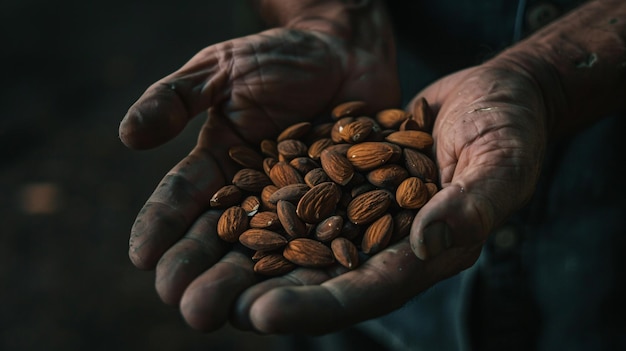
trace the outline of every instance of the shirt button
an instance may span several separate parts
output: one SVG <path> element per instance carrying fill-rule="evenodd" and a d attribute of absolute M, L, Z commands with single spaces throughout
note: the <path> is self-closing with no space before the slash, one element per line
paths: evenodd
<path fill-rule="evenodd" d="M 544 26 L 555 19 L 560 16 L 561 12 L 557 6 L 553 4 L 549 3 L 540 3 L 531 7 L 527 10 L 526 19 L 528 27 L 531 31 L 535 31 Z"/>

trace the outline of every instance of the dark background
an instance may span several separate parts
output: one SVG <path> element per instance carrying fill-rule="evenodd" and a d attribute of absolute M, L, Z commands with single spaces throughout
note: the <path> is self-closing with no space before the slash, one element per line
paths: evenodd
<path fill-rule="evenodd" d="M 126 149 L 118 139 L 118 124 L 128 108 L 151 83 L 175 70 L 203 47 L 255 31 L 258 25 L 245 1 L 147 1 L 61 1 L 3 0 L 0 6 L 2 81 L 0 88 L 0 216 L 0 350 L 262 350 L 274 339 L 236 331 L 228 327 L 209 335 L 191 330 L 180 317 L 178 311 L 161 303 L 153 287 L 154 272 L 143 272 L 132 266 L 127 255 L 129 231 L 135 216 L 160 179 L 194 144 L 198 121 L 194 122 L 179 139 L 155 150 L 138 152 Z"/>

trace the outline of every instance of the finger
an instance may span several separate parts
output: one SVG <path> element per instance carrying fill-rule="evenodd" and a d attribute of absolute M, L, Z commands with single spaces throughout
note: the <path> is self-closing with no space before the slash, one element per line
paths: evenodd
<path fill-rule="evenodd" d="M 180 69 L 150 86 L 135 103 L 131 106 L 122 120 L 119 127 L 119 136 L 123 143 L 132 149 L 149 149 L 165 143 L 180 133 L 191 118 L 222 100 L 227 89 L 229 70 L 230 65 L 219 60 L 229 60 L 229 55 L 219 55 L 217 47 L 209 47 L 199 53 Z"/>
<path fill-rule="evenodd" d="M 319 285 L 284 285 L 268 291 L 256 299 L 250 309 L 250 320 L 254 328 L 264 333 L 285 333 L 296 332 L 316 335 L 339 330 L 355 323 L 382 315 L 400 307 L 409 299 L 432 284 L 436 277 L 429 275 L 428 266 L 414 255 L 406 239 L 372 256 L 358 268 L 340 275 Z"/>
<path fill-rule="evenodd" d="M 270 290 L 281 287 L 311 285 L 318 285 L 346 270 L 339 267 L 335 267 L 328 270 L 305 268 L 299 268 L 282 276 L 271 278 L 263 281 L 251 287 L 243 292 L 237 300 L 231 322 L 237 328 L 243 330 L 254 330 L 255 327 L 250 319 L 250 309 L 257 299 Z"/>
<path fill-rule="evenodd" d="M 167 251 L 159 261 L 157 266 L 155 283 L 157 292 L 164 302 L 171 305 L 178 305 L 181 297 L 186 287 L 198 276 L 221 258 L 230 247 L 216 235 L 216 224 L 222 211 L 210 210 L 201 215 L 194 223 L 187 233 Z"/>
<path fill-rule="evenodd" d="M 206 332 L 213 331 L 220 328 L 229 320 L 233 305 L 238 295 L 246 289 L 259 281 L 260 277 L 253 272 L 253 263 L 248 254 L 232 249 L 226 256 L 195 279 L 184 292 L 180 304 L 180 310 L 185 320 L 192 328 Z"/>

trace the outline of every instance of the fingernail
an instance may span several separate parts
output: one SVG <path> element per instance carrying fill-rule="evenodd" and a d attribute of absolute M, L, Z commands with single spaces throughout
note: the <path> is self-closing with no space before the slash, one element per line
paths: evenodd
<path fill-rule="evenodd" d="M 428 258 L 432 258 L 451 246 L 451 239 L 449 229 L 445 222 L 436 222 L 427 226 L 424 230 L 423 242 L 422 243 L 426 248 Z"/>

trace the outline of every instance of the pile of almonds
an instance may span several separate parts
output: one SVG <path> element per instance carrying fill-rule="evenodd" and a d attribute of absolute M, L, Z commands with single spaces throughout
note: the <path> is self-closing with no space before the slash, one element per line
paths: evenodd
<path fill-rule="evenodd" d="M 282 275 L 299 266 L 323 268 L 338 263 L 349 269 L 358 267 L 361 254 L 372 255 L 409 234 L 411 224 L 416 213 L 438 190 L 438 169 L 426 150 L 434 143 L 429 132 L 435 119 L 426 100 L 421 99 L 414 115 L 399 109 L 386 109 L 367 116 L 368 106 L 364 101 L 351 101 L 340 104 L 332 110 L 330 122 L 314 125 L 310 122 L 297 123 L 282 131 L 275 140 L 263 140 L 258 149 L 243 145 L 229 149 L 229 156 L 242 167 L 233 177 L 231 183 L 218 190 L 210 200 L 211 207 L 225 210 L 217 222 L 217 233 L 222 240 L 231 243 L 239 243 L 252 250 L 255 272 L 269 276 Z"/>

